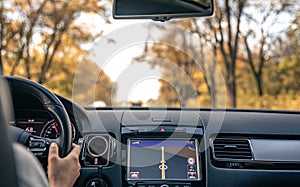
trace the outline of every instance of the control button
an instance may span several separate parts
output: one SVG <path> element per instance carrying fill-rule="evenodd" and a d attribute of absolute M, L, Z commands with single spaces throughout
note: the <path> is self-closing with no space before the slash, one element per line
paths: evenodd
<path fill-rule="evenodd" d="M 130 172 L 130 179 L 139 179 L 139 172 Z"/>
<path fill-rule="evenodd" d="M 28 146 L 28 150 L 32 152 L 35 156 L 40 156 L 44 155 L 47 148 L 48 145 L 49 147 L 49 143 L 45 140 L 41 139 L 30 138 L 29 144 Z"/>
<path fill-rule="evenodd" d="M 193 157 L 189 157 L 187 161 L 189 165 L 194 165 L 195 163 L 195 158 Z"/>
<path fill-rule="evenodd" d="M 165 184 L 164 184 L 159 187 L 169 187 L 169 185 Z"/>
<path fill-rule="evenodd" d="M 146 185 L 144 184 L 138 184 L 137 187 L 146 187 Z"/>
<path fill-rule="evenodd" d="M 107 183 L 102 179 L 100 178 L 94 178 L 90 180 L 89 180 L 87 184 L 86 183 L 86 187 L 108 187 Z"/>
<path fill-rule="evenodd" d="M 46 148 L 46 142 L 44 140 L 32 139 L 31 139 L 29 143 L 29 147 L 32 148 Z"/>
<path fill-rule="evenodd" d="M 197 178 L 196 174 L 197 176 L 197 172 L 187 172 L 187 177 L 190 179 L 196 179 Z"/>
<path fill-rule="evenodd" d="M 191 185 L 189 184 L 183 184 L 182 187 L 191 187 Z"/>
<path fill-rule="evenodd" d="M 170 133 L 174 132 L 175 128 L 174 127 L 166 126 L 161 126 L 157 128 L 153 131 L 155 132 L 166 133 Z"/>

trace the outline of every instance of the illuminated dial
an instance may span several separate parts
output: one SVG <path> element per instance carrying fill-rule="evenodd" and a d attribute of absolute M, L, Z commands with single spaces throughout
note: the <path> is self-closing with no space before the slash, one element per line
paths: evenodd
<path fill-rule="evenodd" d="M 59 137 L 60 135 L 60 133 L 56 123 L 54 120 L 50 120 L 52 121 L 48 121 L 42 130 L 40 136 L 43 137 L 51 139 L 55 139 Z M 76 132 L 74 125 L 71 122 L 72 132 L 72 139 L 74 140 Z"/>

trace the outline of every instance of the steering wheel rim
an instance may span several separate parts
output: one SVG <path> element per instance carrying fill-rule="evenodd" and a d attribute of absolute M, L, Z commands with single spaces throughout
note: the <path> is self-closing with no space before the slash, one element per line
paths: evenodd
<path fill-rule="evenodd" d="M 58 138 L 50 141 L 51 142 L 56 142 L 60 148 L 59 153 L 61 157 L 65 157 L 70 151 L 72 147 L 72 134 L 71 123 L 68 115 L 63 105 L 57 97 L 51 92 L 41 85 L 32 81 L 26 79 L 15 77 L 5 76 L 4 79 L 6 79 L 10 88 L 12 94 L 17 92 L 30 94 L 37 98 L 41 103 L 45 109 L 55 121 L 58 128 L 60 134 Z M 23 144 L 26 142 L 18 142 Z M 42 139 L 42 137 L 38 137 Z M 24 145 L 27 146 L 29 145 Z"/>

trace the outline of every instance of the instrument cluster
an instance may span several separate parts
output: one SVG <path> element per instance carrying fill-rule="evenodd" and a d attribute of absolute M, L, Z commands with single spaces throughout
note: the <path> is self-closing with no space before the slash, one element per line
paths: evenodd
<path fill-rule="evenodd" d="M 56 139 L 58 136 L 59 138 L 60 133 L 56 123 L 54 120 L 54 119 L 34 118 L 19 118 L 12 122 L 11 123 L 15 126 L 24 130 L 34 135 L 43 137 L 51 139 Z M 76 129 L 73 123 L 71 123 L 72 129 L 72 137 L 73 141 L 75 141 L 76 135 Z"/>

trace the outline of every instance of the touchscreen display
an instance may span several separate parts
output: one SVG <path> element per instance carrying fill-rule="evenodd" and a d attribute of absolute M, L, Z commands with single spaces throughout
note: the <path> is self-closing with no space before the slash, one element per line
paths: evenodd
<path fill-rule="evenodd" d="M 199 170 L 198 143 L 197 139 L 188 139 L 190 140 L 182 139 L 128 139 L 128 158 L 127 179 L 130 180 L 200 180 L 200 175 Z"/>

